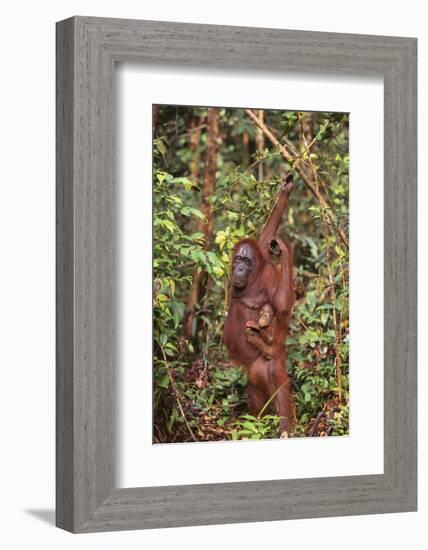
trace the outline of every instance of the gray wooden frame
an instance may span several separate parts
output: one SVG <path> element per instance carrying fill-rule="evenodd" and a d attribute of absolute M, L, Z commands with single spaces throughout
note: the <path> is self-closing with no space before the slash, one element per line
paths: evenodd
<path fill-rule="evenodd" d="M 75 17 L 57 23 L 57 448 L 57 526 L 73 532 L 83 532 L 242 522 L 392 512 L 415 511 L 417 506 L 416 345 L 416 111 L 416 39 L 129 20 Z M 113 86 L 115 62 L 130 62 L 250 70 L 328 72 L 384 76 L 384 183 L 385 258 L 384 367 L 384 474 L 328 478 L 118 489 L 114 487 L 114 376 L 115 202 L 114 175 Z"/>

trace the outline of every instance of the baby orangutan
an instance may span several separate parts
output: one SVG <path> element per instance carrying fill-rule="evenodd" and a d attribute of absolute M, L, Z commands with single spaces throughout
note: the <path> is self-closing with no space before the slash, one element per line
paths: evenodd
<path fill-rule="evenodd" d="M 273 342 L 275 333 L 277 320 L 272 307 L 268 302 L 260 308 L 258 321 L 250 320 L 246 322 L 246 328 L 247 336 L 250 340 L 258 336 L 260 337 L 258 342 L 257 347 L 265 358 L 270 360 L 273 356 L 274 352 Z"/>

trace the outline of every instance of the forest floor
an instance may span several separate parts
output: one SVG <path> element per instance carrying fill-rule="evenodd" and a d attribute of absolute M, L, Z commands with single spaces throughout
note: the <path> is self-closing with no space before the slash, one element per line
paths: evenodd
<path fill-rule="evenodd" d="M 172 385 L 169 391 L 171 399 L 179 400 L 185 418 L 177 419 L 173 426 L 165 422 L 155 424 L 154 443 L 175 442 L 208 441 L 279 438 L 279 418 L 268 408 L 262 417 L 253 417 L 247 413 L 247 404 L 246 389 L 247 379 L 244 369 L 238 368 L 226 361 L 219 361 L 215 366 L 199 358 L 186 368 L 182 386 L 184 390 L 180 396 Z M 291 437 L 321 437 L 333 435 L 335 425 L 341 410 L 336 399 L 330 399 L 322 410 L 313 416 L 304 415 L 302 424 L 302 416 L 297 415 L 297 423 L 295 432 Z M 295 388 L 294 397 L 298 414 L 299 412 L 299 390 Z"/>

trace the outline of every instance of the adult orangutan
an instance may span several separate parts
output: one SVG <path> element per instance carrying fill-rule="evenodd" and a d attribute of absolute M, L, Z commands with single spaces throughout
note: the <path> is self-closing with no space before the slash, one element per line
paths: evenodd
<path fill-rule="evenodd" d="M 281 417 L 280 428 L 283 437 L 293 431 L 295 415 L 291 384 L 286 368 L 286 351 L 285 342 L 288 331 L 290 318 L 295 300 L 292 254 L 291 247 L 276 234 L 289 200 L 289 195 L 293 186 L 292 177 L 288 176 L 282 184 L 275 204 L 258 240 L 246 238 L 238 242 L 234 247 L 232 260 L 231 296 L 228 314 L 224 327 L 224 341 L 233 362 L 246 368 L 248 375 L 248 400 L 249 410 L 252 415 L 257 416 L 271 396 L 276 413 Z M 260 309 L 268 303 L 273 311 L 271 322 L 271 342 L 268 346 L 255 326 L 259 321 Z"/>

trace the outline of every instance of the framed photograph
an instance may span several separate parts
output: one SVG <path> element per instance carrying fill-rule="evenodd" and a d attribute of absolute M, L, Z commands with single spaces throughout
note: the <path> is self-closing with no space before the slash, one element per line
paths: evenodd
<path fill-rule="evenodd" d="M 73 532 L 86 532 L 410 511 L 417 508 L 416 359 L 416 39 L 81 17 L 57 23 L 57 526 Z"/>

